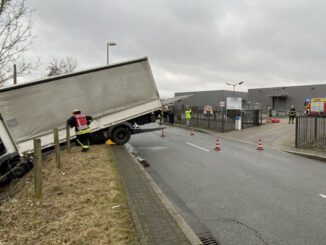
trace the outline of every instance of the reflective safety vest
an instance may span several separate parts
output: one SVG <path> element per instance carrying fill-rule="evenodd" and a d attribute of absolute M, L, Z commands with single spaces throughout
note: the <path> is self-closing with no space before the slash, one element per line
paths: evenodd
<path fill-rule="evenodd" d="M 185 118 L 187 119 L 191 119 L 191 111 L 192 113 L 191 109 L 187 110 L 185 112 Z"/>
<path fill-rule="evenodd" d="M 291 108 L 289 114 L 291 116 L 296 116 L 296 110 L 293 108 Z"/>
<path fill-rule="evenodd" d="M 77 129 L 79 130 L 77 131 L 81 131 L 87 129 L 88 129 L 87 118 L 86 120 L 86 115 L 78 114 L 73 116 L 75 117 L 76 128 Z"/>

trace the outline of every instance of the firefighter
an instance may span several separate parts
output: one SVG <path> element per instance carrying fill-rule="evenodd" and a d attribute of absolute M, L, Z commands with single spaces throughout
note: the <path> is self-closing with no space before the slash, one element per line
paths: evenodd
<path fill-rule="evenodd" d="M 294 105 L 292 105 L 290 110 L 289 113 L 289 122 L 288 123 L 290 124 L 291 120 L 293 125 L 294 121 L 294 120 L 296 116 L 296 108 L 295 110 Z"/>
<path fill-rule="evenodd" d="M 190 122 L 192 115 L 192 111 L 191 109 L 187 104 L 185 112 L 186 126 L 188 127 L 190 126 Z"/>
<path fill-rule="evenodd" d="M 174 123 L 174 113 L 173 108 L 169 108 L 168 113 L 168 122 L 173 125 Z"/>
<path fill-rule="evenodd" d="M 168 121 L 168 108 L 166 105 L 163 110 L 163 115 L 164 123 L 167 123 Z"/>
<path fill-rule="evenodd" d="M 89 149 L 89 145 L 91 129 L 89 127 L 90 124 L 92 120 L 93 120 L 91 116 L 83 115 L 79 109 L 74 109 L 72 113 L 72 116 L 67 120 L 67 124 L 72 128 L 75 127 L 75 131 L 77 139 L 78 144 L 82 147 L 82 152 L 87 152 Z"/>
<path fill-rule="evenodd" d="M 272 117 L 272 109 L 269 105 L 268 107 L 268 113 L 269 117 Z"/>

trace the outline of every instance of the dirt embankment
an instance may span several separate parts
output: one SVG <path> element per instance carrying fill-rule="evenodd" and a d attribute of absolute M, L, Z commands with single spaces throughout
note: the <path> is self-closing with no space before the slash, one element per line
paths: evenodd
<path fill-rule="evenodd" d="M 107 145 L 92 146 L 90 152 L 82 153 L 78 147 L 72 149 L 72 153 L 68 154 L 62 151 L 62 170 L 56 169 L 54 156 L 48 156 L 43 162 L 43 198 L 41 202 L 36 202 L 33 198 L 34 189 L 32 172 L 23 178 L 16 194 L 0 206 L 0 245 L 7 244 L 131 244 L 139 244 L 138 239 L 128 205 L 118 176 Z"/>

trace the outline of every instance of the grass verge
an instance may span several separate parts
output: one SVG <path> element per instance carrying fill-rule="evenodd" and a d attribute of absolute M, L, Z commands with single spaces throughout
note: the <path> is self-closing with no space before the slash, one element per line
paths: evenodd
<path fill-rule="evenodd" d="M 34 188 L 33 183 L 33 173 L 31 172 L 21 180 L 20 186 L 14 196 L 0 206 L 0 245 L 5 244 L 140 244 L 121 183 L 108 149 L 107 145 L 91 146 L 90 152 L 82 153 L 79 148 L 73 148 L 70 154 L 62 151 L 62 169 L 58 170 L 55 166 L 55 159 L 53 155 L 48 156 L 43 162 L 42 170 L 43 192 L 43 200 L 37 203 L 33 197 Z"/>

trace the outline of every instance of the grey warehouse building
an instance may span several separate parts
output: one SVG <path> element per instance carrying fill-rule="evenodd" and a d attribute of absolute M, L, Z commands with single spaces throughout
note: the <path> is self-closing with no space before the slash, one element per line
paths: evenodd
<path fill-rule="evenodd" d="M 222 90 L 215 90 L 211 91 L 201 91 L 185 92 L 181 92 L 175 93 L 175 97 L 180 96 L 184 96 L 189 95 L 189 97 L 179 102 L 175 102 L 175 106 L 180 108 L 182 105 L 197 106 L 204 106 L 209 105 L 215 107 L 213 108 L 219 107 L 220 100 L 221 101 L 226 101 L 227 96 L 228 97 L 234 97 L 234 91 Z M 244 100 L 242 101 L 247 101 L 248 93 L 246 92 L 235 92 L 235 97 L 240 97 Z"/>
<path fill-rule="evenodd" d="M 303 113 L 304 111 L 304 103 L 306 99 L 317 98 L 322 97 L 326 97 L 326 84 L 319 84 L 315 85 L 310 85 L 282 87 L 264 88 L 257 88 L 248 90 L 248 99 L 247 103 L 260 103 L 263 113 L 267 113 L 269 105 L 273 111 L 273 116 L 275 115 L 282 116 L 287 115 L 289 109 L 293 104 L 298 112 Z"/>

